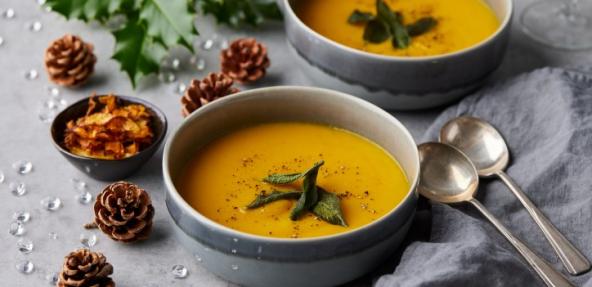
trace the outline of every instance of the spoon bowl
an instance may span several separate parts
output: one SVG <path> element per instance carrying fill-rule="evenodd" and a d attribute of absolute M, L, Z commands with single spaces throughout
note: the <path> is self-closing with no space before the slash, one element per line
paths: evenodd
<path fill-rule="evenodd" d="M 448 144 L 457 148 L 467 155 L 477 169 L 479 176 L 486 177 L 494 176 L 498 172 L 504 170 L 508 164 L 509 160 L 509 152 L 505 141 L 501 134 L 490 124 L 478 118 L 465 116 L 454 119 L 445 124 L 440 131 L 440 142 Z"/>
<path fill-rule="evenodd" d="M 479 178 L 474 166 L 467 157 L 455 148 L 451 146 L 437 143 L 424 143 L 419 146 L 419 152 L 420 164 L 422 168 L 418 189 L 419 193 L 432 200 L 445 203 L 456 203 L 466 201 L 472 198 L 478 187 Z"/>

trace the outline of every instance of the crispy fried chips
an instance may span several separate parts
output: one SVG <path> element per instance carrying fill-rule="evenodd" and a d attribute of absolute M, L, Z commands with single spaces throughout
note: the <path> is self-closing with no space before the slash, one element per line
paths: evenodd
<path fill-rule="evenodd" d="M 115 95 L 99 96 L 92 96 L 89 100 L 89 105 L 85 116 L 69 121 L 66 128 L 64 140 L 65 146 L 71 153 L 87 157 L 112 160 L 126 158 L 136 154 L 151 144 L 154 136 L 150 126 L 152 117 L 145 106 L 138 104 L 121 105 L 119 100 Z"/>

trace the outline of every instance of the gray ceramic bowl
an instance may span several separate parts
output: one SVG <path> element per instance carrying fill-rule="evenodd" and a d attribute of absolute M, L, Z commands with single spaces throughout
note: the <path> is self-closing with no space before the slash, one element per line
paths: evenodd
<path fill-rule="evenodd" d="M 303 71 L 319 86 L 343 91 L 361 97 L 386 109 L 407 110 L 434 107 L 456 100 L 481 86 L 487 78 L 500 64 L 506 49 L 509 34 L 513 8 L 512 0 L 485 0 L 493 10 L 499 19 L 501 24 L 497 31 L 488 38 L 477 45 L 452 53 L 442 55 L 425 57 L 398 57 L 377 55 L 347 47 L 322 36 L 305 25 L 298 17 L 292 8 L 298 0 L 277 0 L 284 13 L 287 38 L 296 60 Z"/>
<path fill-rule="evenodd" d="M 201 108 L 186 119 L 167 141 L 163 159 L 163 173 L 166 186 L 166 203 L 169 212 L 176 223 L 176 229 L 180 240 L 202 265 L 214 273 L 230 281 L 248 286 L 288 287 L 293 286 L 334 286 L 351 280 L 373 269 L 385 259 L 397 248 L 407 232 L 416 208 L 417 195 L 415 190 L 418 179 L 419 165 L 417 148 L 410 134 L 402 124 L 389 114 L 374 105 L 352 96 L 326 89 L 299 87 L 274 87 L 251 90 L 217 100 Z M 300 121 L 321 123 L 346 129 L 367 137 L 383 147 L 399 161 L 411 184 L 407 197 L 388 214 L 366 226 L 341 234 L 314 238 L 292 239 L 282 239 L 251 235 L 225 227 L 205 217 L 191 207 L 177 192 L 177 180 L 191 155 L 208 143 L 224 134 L 248 125 L 277 121 Z"/>

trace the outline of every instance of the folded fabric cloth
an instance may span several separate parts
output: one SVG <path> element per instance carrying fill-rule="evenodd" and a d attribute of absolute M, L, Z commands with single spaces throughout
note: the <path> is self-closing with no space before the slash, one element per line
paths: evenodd
<path fill-rule="evenodd" d="M 592 67 L 567 69 L 545 68 L 521 75 L 500 84 L 487 88 L 447 109 L 427 131 L 424 141 L 436 141 L 440 129 L 449 119 L 462 115 L 472 115 L 491 122 L 504 136 L 511 152 L 511 161 L 507 171 L 530 198 L 567 238 L 588 258 L 592 260 Z M 392 274 L 381 276 L 375 283 L 375 287 L 412 286 L 545 286 L 526 262 L 484 217 L 467 204 L 452 206 L 432 203 L 432 224 L 429 242 L 412 242 L 403 253 L 400 263 Z M 559 270 L 567 274 L 543 234 L 521 204 L 499 180 L 482 180 L 476 197 L 519 238 Z M 592 272 L 576 277 L 567 276 L 576 286 L 592 286 Z"/>

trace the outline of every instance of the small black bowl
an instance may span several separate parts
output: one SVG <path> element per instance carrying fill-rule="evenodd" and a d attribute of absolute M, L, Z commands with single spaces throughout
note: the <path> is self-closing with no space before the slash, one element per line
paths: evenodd
<path fill-rule="evenodd" d="M 113 181 L 125 178 L 137 171 L 141 166 L 147 162 L 158 149 L 166 134 L 167 128 L 167 121 L 164 113 L 151 103 L 137 98 L 124 96 L 117 96 L 123 105 L 132 104 L 140 104 L 146 107 L 148 111 L 152 116 L 151 128 L 154 134 L 154 139 L 153 143 L 136 154 L 130 157 L 122 159 L 111 160 L 90 158 L 73 154 L 64 146 L 64 134 L 67 122 L 81 117 L 85 115 L 88 107 L 88 97 L 77 102 L 71 105 L 58 114 L 51 125 L 51 135 L 54 145 L 67 160 L 77 168 L 89 176 L 98 180 L 105 181 Z"/>

